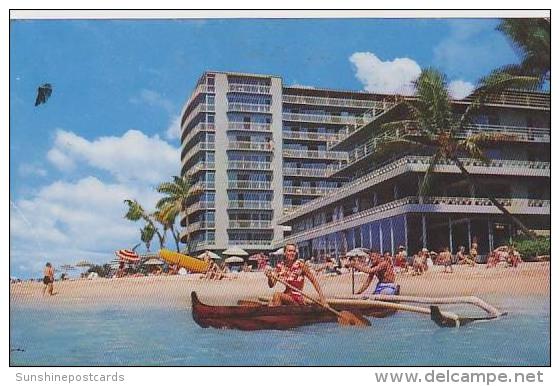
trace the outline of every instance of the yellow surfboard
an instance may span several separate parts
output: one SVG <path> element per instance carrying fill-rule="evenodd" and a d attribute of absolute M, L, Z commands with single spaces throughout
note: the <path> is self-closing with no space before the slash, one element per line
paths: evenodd
<path fill-rule="evenodd" d="M 159 252 L 159 257 L 167 263 L 172 265 L 175 264 L 188 270 L 195 273 L 201 273 L 206 272 L 209 266 L 209 263 L 199 259 L 193 257 L 169 250 L 165 249 L 161 249 Z"/>

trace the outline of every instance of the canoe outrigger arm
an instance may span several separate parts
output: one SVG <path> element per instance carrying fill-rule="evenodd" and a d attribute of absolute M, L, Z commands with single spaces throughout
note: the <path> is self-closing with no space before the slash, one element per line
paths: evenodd
<path fill-rule="evenodd" d="M 430 305 L 430 314 L 431 318 L 438 326 L 443 327 L 460 327 L 475 321 L 479 321 L 496 319 L 499 315 L 492 315 L 484 317 L 461 317 L 453 318 L 442 314 L 438 306 Z M 507 313 L 503 313 L 500 315 L 504 315 Z"/>

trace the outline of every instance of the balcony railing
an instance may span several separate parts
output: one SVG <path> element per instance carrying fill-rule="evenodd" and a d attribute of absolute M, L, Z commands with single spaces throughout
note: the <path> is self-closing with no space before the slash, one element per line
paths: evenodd
<path fill-rule="evenodd" d="M 272 243 L 272 239 L 266 240 L 231 240 L 232 239 L 228 240 L 228 245 L 244 245 L 255 246 L 270 247 L 271 243 Z"/>
<path fill-rule="evenodd" d="M 326 168 L 322 169 L 312 168 L 293 168 L 283 167 L 283 176 L 291 176 L 314 177 L 322 177 L 326 178 L 333 174 L 336 169 L 334 168 Z"/>
<path fill-rule="evenodd" d="M 233 170 L 239 169 L 240 170 L 260 170 L 271 171 L 271 162 L 247 161 L 234 161 L 230 160 L 227 165 L 228 169 Z"/>
<path fill-rule="evenodd" d="M 271 221 L 265 220 L 230 220 L 228 228 L 231 229 L 271 229 L 272 225 Z"/>
<path fill-rule="evenodd" d="M 201 93 L 215 93 L 215 86 L 213 85 L 199 84 L 194 90 L 187 102 L 186 104 L 187 106 Z"/>
<path fill-rule="evenodd" d="M 214 112 L 215 110 L 215 105 L 213 104 L 201 103 L 191 111 L 185 120 L 184 123 L 185 124 L 193 119 L 194 117 L 200 113 L 205 112 Z"/>
<path fill-rule="evenodd" d="M 318 133 L 301 131 L 289 131 L 285 130 L 283 133 L 283 139 L 298 140 L 307 140 L 327 142 L 336 142 L 339 138 L 337 134 Z"/>
<path fill-rule="evenodd" d="M 431 157 L 427 156 L 405 156 L 397 160 L 382 166 L 359 178 L 351 181 L 339 188 L 330 194 L 312 200 L 304 205 L 299 207 L 280 220 L 280 223 L 296 218 L 317 209 L 346 197 L 356 194 L 370 187 L 378 184 L 388 179 L 407 172 L 425 172 L 431 161 Z M 486 171 L 490 174 L 496 174 L 498 169 L 514 174 L 535 175 L 539 173 L 546 176 L 546 172 L 550 170 L 550 162 L 517 160 L 491 160 L 489 164 L 485 164 L 478 160 L 470 158 L 461 158 L 460 160 L 469 172 L 474 173 L 483 173 Z M 450 168 L 449 172 L 459 173 L 457 167 L 449 161 L 440 161 L 436 167 L 435 171 L 438 172 L 445 168 Z"/>
<path fill-rule="evenodd" d="M 282 119 L 285 121 L 308 122 L 318 123 L 337 124 L 342 124 L 363 125 L 366 121 L 364 117 L 358 116 L 340 116 L 330 115 L 312 114 L 292 113 L 284 112 L 282 115 Z"/>
<path fill-rule="evenodd" d="M 192 128 L 190 130 L 187 135 L 183 138 L 182 139 L 182 144 L 185 145 L 189 143 L 189 141 L 193 138 L 199 133 L 203 131 L 210 131 L 214 132 L 215 131 L 215 127 L 214 123 L 206 123 L 200 122 Z"/>
<path fill-rule="evenodd" d="M 202 210 L 215 209 L 215 203 L 212 201 L 196 201 L 196 202 L 188 206 L 187 207 L 187 212 L 190 213 L 194 213 L 194 212 Z"/>
<path fill-rule="evenodd" d="M 284 186 L 283 189 L 284 194 L 301 195 L 314 195 L 321 196 L 335 191 L 340 188 L 332 187 L 315 187 L 293 186 Z"/>
<path fill-rule="evenodd" d="M 215 183 L 213 182 L 199 182 L 194 184 L 189 188 L 188 192 L 191 194 L 197 194 L 202 192 L 206 190 L 215 190 Z"/>
<path fill-rule="evenodd" d="M 215 229 L 215 222 L 213 221 L 206 221 L 202 221 L 194 222 L 190 224 L 187 226 L 187 230 L 189 233 L 200 230 L 207 229 Z"/>
<path fill-rule="evenodd" d="M 230 141 L 228 145 L 228 149 L 233 150 L 261 151 L 273 151 L 274 149 L 272 143 L 268 142 L 258 142 L 236 141 Z"/>
<path fill-rule="evenodd" d="M 270 132 L 272 129 L 270 123 L 243 122 L 228 122 L 228 130 L 233 131 L 242 131 L 263 132 Z"/>
<path fill-rule="evenodd" d="M 269 201 L 244 200 L 243 200 L 232 200 L 228 202 L 228 209 L 244 209 L 265 210 L 272 210 L 272 203 Z"/>
<path fill-rule="evenodd" d="M 492 104 L 516 106 L 529 107 L 544 109 L 550 109 L 550 94 L 542 93 L 527 93 L 511 91 L 506 91 L 498 95 L 491 96 L 486 100 L 486 104 Z M 459 103 L 464 102 L 469 103 L 473 99 L 469 97 L 463 100 L 455 101 Z"/>
<path fill-rule="evenodd" d="M 183 163 L 185 163 L 196 154 L 201 151 L 215 150 L 215 143 L 213 142 L 199 142 L 195 145 L 183 155 L 182 156 Z M 187 149 L 185 148 L 182 150 L 184 151 Z"/>
<path fill-rule="evenodd" d="M 263 113 L 268 113 L 272 110 L 270 105 L 260 104 L 236 103 L 228 103 L 228 111 L 250 112 Z"/>
<path fill-rule="evenodd" d="M 325 151 L 307 150 L 287 149 L 283 149 L 283 157 L 301 158 L 324 159 L 348 161 L 348 153 L 343 151 Z"/>
<path fill-rule="evenodd" d="M 194 175 L 200 171 L 205 170 L 215 170 L 215 164 L 216 163 L 212 162 L 199 161 L 187 170 L 187 174 L 192 175 L 190 176 Z"/>
<path fill-rule="evenodd" d="M 285 103 L 302 104 L 314 105 L 329 106 L 343 107 L 358 108 L 366 108 L 371 109 L 377 106 L 380 102 L 371 100 L 362 100 L 348 99 L 338 98 L 318 97 L 310 96 L 292 95 L 288 95 L 284 94 L 281 100 Z"/>
<path fill-rule="evenodd" d="M 501 213 L 488 199 L 484 198 L 452 197 L 425 197 L 421 199 L 415 196 L 400 199 L 362 211 L 332 222 L 322 224 L 303 230 L 291 229 L 295 232 L 283 241 L 286 243 L 305 240 L 364 223 L 374 220 L 376 215 L 408 205 L 413 205 L 408 209 L 402 211 L 423 212 L 431 213 L 438 212 L 446 212 L 451 213 L 455 212 L 474 213 L 493 213 L 497 214 Z M 550 208 L 550 200 L 536 200 L 499 198 L 496 200 L 509 209 L 511 213 L 520 214 L 531 212 L 540 208 Z"/>
<path fill-rule="evenodd" d="M 229 181 L 228 184 L 228 189 L 241 189 L 246 190 L 244 189 L 254 190 L 252 189 L 259 190 L 268 190 L 272 189 L 272 187 L 271 182 L 253 181 L 241 181 L 237 180 L 239 181 Z"/>
<path fill-rule="evenodd" d="M 240 92 L 258 94 L 270 94 L 271 90 L 270 86 L 259 85 L 243 84 L 233 83 L 229 83 L 228 88 L 229 92 Z"/>

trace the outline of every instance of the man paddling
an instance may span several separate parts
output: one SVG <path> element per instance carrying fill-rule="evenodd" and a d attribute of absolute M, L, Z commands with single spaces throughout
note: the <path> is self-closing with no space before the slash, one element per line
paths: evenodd
<path fill-rule="evenodd" d="M 378 281 L 372 294 L 397 295 L 398 293 L 398 287 L 395 283 L 395 275 L 392 264 L 390 259 L 382 257 L 377 253 L 371 253 L 371 266 L 369 267 L 358 264 L 354 261 L 350 262 L 349 266 L 360 271 L 369 274 L 367 279 L 361 288 L 356 292 L 359 294 L 363 293 L 368 288 L 372 282 L 374 277 L 377 277 Z"/>
<path fill-rule="evenodd" d="M 318 293 L 321 303 L 326 304 L 325 298 L 316 278 L 304 261 L 297 258 L 298 256 L 297 248 L 295 244 L 287 244 L 284 248 L 284 261 L 279 263 L 274 271 L 271 269 L 265 271 L 265 274 L 268 278 L 268 287 L 273 288 L 277 281 L 276 276 L 292 286 L 303 291 L 305 276 L 309 279 Z M 275 292 L 268 306 L 293 305 L 304 305 L 304 297 L 299 293 L 287 287 L 284 292 Z"/>

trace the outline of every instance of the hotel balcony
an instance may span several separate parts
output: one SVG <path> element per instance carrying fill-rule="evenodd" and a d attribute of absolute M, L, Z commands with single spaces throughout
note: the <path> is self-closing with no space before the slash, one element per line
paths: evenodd
<path fill-rule="evenodd" d="M 309 96 L 293 95 L 289 95 L 283 94 L 282 99 L 283 103 L 326 106 L 344 107 L 351 108 L 361 108 L 372 109 L 376 107 L 380 102 L 371 100 L 361 100 L 338 98 L 319 97 Z"/>
<path fill-rule="evenodd" d="M 239 131 L 262 132 L 272 132 L 271 123 L 242 122 L 229 122 L 227 130 L 232 131 Z"/>
<path fill-rule="evenodd" d="M 227 166 L 228 170 L 257 170 L 272 171 L 271 162 L 248 161 L 235 161 L 229 160 Z"/>
<path fill-rule="evenodd" d="M 343 151 L 327 151 L 307 150 L 287 149 L 283 149 L 282 153 L 283 157 L 296 158 L 300 159 L 301 158 L 333 160 L 348 161 L 348 153 Z"/>
<path fill-rule="evenodd" d="M 228 88 L 228 92 L 239 92 L 255 94 L 270 94 L 271 90 L 270 86 L 259 85 L 243 84 L 233 83 L 229 83 Z"/>
<path fill-rule="evenodd" d="M 213 142 L 198 142 L 197 144 L 193 146 L 187 151 L 185 150 L 188 148 L 184 147 L 183 148 L 181 157 L 183 165 L 190 159 L 199 152 L 202 151 L 206 151 L 210 150 L 211 151 L 215 150 L 215 143 Z"/>
<path fill-rule="evenodd" d="M 192 204 L 188 206 L 187 205 L 186 211 L 190 214 L 194 213 L 198 211 L 211 209 L 215 209 L 215 203 L 212 201 L 197 201 Z"/>
<path fill-rule="evenodd" d="M 246 209 L 255 210 L 272 210 L 272 203 L 269 201 L 242 200 L 229 200 L 228 203 L 228 209 L 242 210 Z"/>
<path fill-rule="evenodd" d="M 284 194 L 299 195 L 304 195 L 308 196 L 311 195 L 322 196 L 335 191 L 340 188 L 332 187 L 317 187 L 295 186 L 284 186 L 283 189 Z"/>
<path fill-rule="evenodd" d="M 415 196 L 403 198 L 356 213 L 339 220 L 318 225 L 312 228 L 301 231 L 293 230 L 293 234 L 286 238 L 283 243 L 299 242 L 361 225 L 377 220 L 407 213 L 452 213 L 475 214 L 501 214 L 502 212 L 491 203 L 489 199 L 483 198 L 455 197 L 425 197 L 421 199 Z M 507 208 L 509 212 L 515 215 L 550 215 L 550 200 L 513 199 L 507 198 L 497 198 L 499 202 Z"/>
<path fill-rule="evenodd" d="M 304 140 L 325 142 L 329 143 L 336 142 L 339 138 L 338 134 L 316 133 L 312 132 L 298 131 L 291 131 L 285 130 L 287 131 L 283 131 L 283 139 L 296 140 Z"/>
<path fill-rule="evenodd" d="M 183 138 L 182 136 L 181 142 L 183 146 L 189 143 L 193 137 L 194 138 L 198 133 L 205 131 L 215 132 L 215 127 L 214 123 L 206 123 L 200 122 L 192 128 L 190 130 Z"/>
<path fill-rule="evenodd" d="M 228 229 L 271 229 L 273 228 L 271 221 L 265 220 L 230 220 L 229 222 Z"/>
<path fill-rule="evenodd" d="M 189 193 L 193 195 L 201 193 L 204 191 L 209 190 L 215 190 L 215 183 L 213 182 L 199 182 L 194 184 L 193 184 L 188 191 Z"/>
<path fill-rule="evenodd" d="M 326 178 L 333 174 L 336 168 L 327 168 L 323 169 L 311 168 L 293 168 L 283 167 L 283 176 L 291 176 L 314 177 L 319 177 Z"/>
<path fill-rule="evenodd" d="M 362 125 L 366 123 L 366 119 L 362 116 L 341 116 L 329 115 L 313 114 L 291 113 L 285 112 L 282 114 L 282 118 L 284 121 L 305 122 L 321 123 L 332 124 L 341 124 Z"/>
<path fill-rule="evenodd" d="M 485 105 L 507 106 L 512 107 L 521 107 L 542 110 L 550 110 L 551 106 L 550 93 L 529 92 L 517 91 L 511 90 L 513 91 L 505 91 L 501 94 L 489 97 Z M 454 103 L 461 104 L 470 104 L 472 100 L 471 96 L 462 100 L 454 101 Z"/>
<path fill-rule="evenodd" d="M 215 229 L 215 222 L 213 221 L 209 221 L 201 220 L 203 221 L 194 222 L 189 224 L 186 228 L 188 233 L 191 233 L 199 230 L 214 229 Z"/>
<path fill-rule="evenodd" d="M 231 179 L 228 183 L 228 189 L 252 190 L 269 190 L 273 188 L 271 182 L 255 181 L 231 181 Z"/>
<path fill-rule="evenodd" d="M 192 176 L 201 171 L 206 170 L 215 170 L 215 163 L 213 162 L 200 161 L 192 165 L 187 171 L 188 176 Z"/>
<path fill-rule="evenodd" d="M 355 180 L 349 182 L 328 195 L 315 199 L 280 219 L 279 225 L 330 204 L 359 193 L 382 182 L 408 172 L 418 172 L 423 173 L 427 171 L 431 158 L 427 156 L 404 156 L 404 157 L 383 166 Z M 536 177 L 550 177 L 550 162 L 513 160 L 491 160 L 489 164 L 485 164 L 480 161 L 469 158 L 460 158 L 461 161 L 469 173 L 484 175 L 506 175 Z M 456 165 L 442 161 L 435 167 L 434 172 L 441 173 L 459 174 L 460 172 Z"/>
<path fill-rule="evenodd" d="M 241 246 L 243 250 L 244 249 L 251 249 L 260 248 L 265 250 L 270 249 L 272 241 L 272 238 L 268 240 L 228 240 L 228 244 L 231 245 Z"/>
<path fill-rule="evenodd" d="M 270 113 L 271 109 L 271 105 L 259 104 L 237 103 L 228 103 L 228 112 L 245 112 L 266 113 Z"/>
<path fill-rule="evenodd" d="M 213 104 L 201 103 L 191 111 L 187 117 L 184 121 L 185 123 L 191 121 L 194 117 L 200 113 L 213 112 L 215 111 L 215 105 Z"/>
<path fill-rule="evenodd" d="M 258 142 L 236 141 L 230 141 L 228 144 L 228 150 L 234 150 L 257 151 L 261 151 L 270 152 L 274 150 L 274 148 L 271 142 Z"/>
<path fill-rule="evenodd" d="M 188 106 L 199 94 L 204 93 L 215 93 L 215 86 L 213 85 L 199 84 L 194 90 L 190 97 L 185 105 Z"/>

